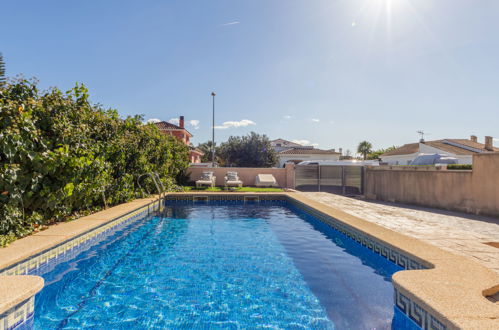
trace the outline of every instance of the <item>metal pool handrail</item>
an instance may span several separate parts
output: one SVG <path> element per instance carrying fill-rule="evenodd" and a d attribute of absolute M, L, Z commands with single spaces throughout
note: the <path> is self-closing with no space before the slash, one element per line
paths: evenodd
<path fill-rule="evenodd" d="M 164 191 L 164 186 L 160 179 L 158 174 L 155 172 L 148 172 L 150 173 L 145 173 L 138 176 L 137 180 L 137 184 L 138 184 L 140 189 L 143 191 L 143 189 L 140 183 L 140 179 L 144 176 L 145 176 L 149 175 L 153 181 L 159 194 L 158 203 L 159 207 L 161 205 L 161 201 L 163 197 Z M 162 189 L 160 187 L 156 179 L 157 178 L 161 185 Z M 148 194 L 150 194 L 146 186 L 145 188 Z"/>

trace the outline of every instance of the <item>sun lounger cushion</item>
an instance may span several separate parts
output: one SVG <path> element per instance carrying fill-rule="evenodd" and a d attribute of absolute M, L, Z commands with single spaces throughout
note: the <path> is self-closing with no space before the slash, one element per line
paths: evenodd
<path fill-rule="evenodd" d="M 213 173 L 214 172 L 203 172 L 201 176 L 200 180 L 204 180 L 209 181 L 212 179 Z"/>
<path fill-rule="evenodd" d="M 272 174 L 258 174 L 255 179 L 255 185 L 258 186 L 277 186 L 277 182 L 275 178 Z"/>
<path fill-rule="evenodd" d="M 226 177 L 227 177 L 227 181 L 238 181 L 239 179 L 237 173 L 238 172 L 227 172 Z"/>

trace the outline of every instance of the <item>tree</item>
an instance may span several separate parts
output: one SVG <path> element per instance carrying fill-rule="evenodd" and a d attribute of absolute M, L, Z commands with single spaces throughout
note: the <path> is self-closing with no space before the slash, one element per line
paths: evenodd
<path fill-rule="evenodd" d="M 380 159 L 380 156 L 385 153 L 393 150 L 397 148 L 396 146 L 392 146 L 385 149 L 382 148 L 377 150 L 372 151 L 367 155 L 367 159 L 371 160 L 375 160 Z"/>
<path fill-rule="evenodd" d="M 197 148 L 201 150 L 204 154 L 201 158 L 201 162 L 205 163 L 206 162 L 211 162 L 212 158 L 212 141 L 208 141 L 203 143 L 198 144 Z M 215 161 L 217 161 L 217 146 L 215 141 Z"/>
<path fill-rule="evenodd" d="M 221 144 L 218 150 L 218 154 L 221 160 L 226 166 L 247 167 L 274 167 L 278 160 L 276 151 L 271 146 L 269 138 L 265 135 L 261 135 L 253 132 L 249 134 L 241 137 L 233 136 L 229 137 L 228 141 Z"/>
<path fill-rule="evenodd" d="M 365 160 L 367 159 L 367 155 L 372 152 L 372 145 L 370 142 L 366 141 L 361 141 L 363 142 L 360 142 L 357 148 L 357 151 L 358 153 L 363 155 L 363 159 Z"/>
<path fill-rule="evenodd" d="M 5 73 L 5 62 L 4 62 L 2 53 L 0 51 L 0 88 L 2 88 L 4 87 L 6 82 Z"/>
<path fill-rule="evenodd" d="M 157 172 L 166 189 L 177 189 L 173 180 L 188 167 L 188 147 L 175 137 L 164 135 L 154 124 L 142 125 L 143 118 L 139 116 L 120 118 L 118 111 L 90 104 L 88 90 L 81 84 L 65 93 L 55 88 L 40 93 L 34 81 L 20 79 L 6 84 L 0 93 L 0 247 L 19 236 L 23 236 L 42 226 L 58 221 L 64 221 L 73 216 L 109 205 L 121 203 L 141 196 L 143 191 L 155 192 L 154 181 L 143 173 Z"/>

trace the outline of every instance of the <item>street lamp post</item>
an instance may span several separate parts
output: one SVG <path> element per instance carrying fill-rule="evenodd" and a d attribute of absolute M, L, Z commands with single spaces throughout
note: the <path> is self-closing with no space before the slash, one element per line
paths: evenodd
<path fill-rule="evenodd" d="M 213 102 L 212 105 L 212 167 L 216 166 L 215 165 L 215 98 L 216 94 L 217 93 L 213 92 L 211 94 Z"/>

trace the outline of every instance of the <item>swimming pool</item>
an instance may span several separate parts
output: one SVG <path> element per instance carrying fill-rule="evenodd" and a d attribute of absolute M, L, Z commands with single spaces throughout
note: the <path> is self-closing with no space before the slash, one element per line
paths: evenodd
<path fill-rule="evenodd" d="M 47 285 L 35 298 L 35 327 L 39 329 L 58 328 L 248 328 L 268 327 L 273 328 L 370 329 L 409 328 L 414 325 L 394 308 L 391 275 L 402 268 L 354 241 L 311 215 L 284 201 L 268 203 L 182 203 L 169 201 L 163 211 L 132 222 L 72 259 L 60 263 L 43 275 Z"/>

